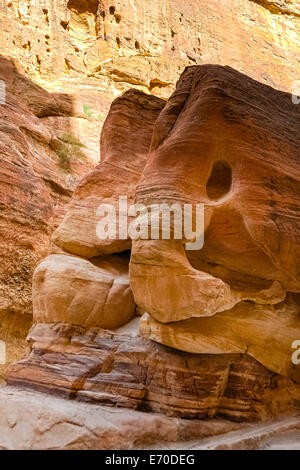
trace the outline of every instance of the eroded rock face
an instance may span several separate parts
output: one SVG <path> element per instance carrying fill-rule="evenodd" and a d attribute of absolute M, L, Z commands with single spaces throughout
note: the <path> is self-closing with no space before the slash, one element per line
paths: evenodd
<path fill-rule="evenodd" d="M 129 321 L 135 313 L 136 307 L 129 282 L 128 269 L 130 255 L 125 252 L 131 248 L 131 241 L 127 236 L 122 240 L 118 233 L 115 239 L 100 240 L 97 235 L 97 225 L 101 219 L 96 213 L 100 204 L 109 203 L 115 208 L 118 218 L 119 196 L 127 195 L 129 204 L 134 202 L 135 189 L 144 167 L 151 140 L 154 123 L 165 104 L 163 100 L 132 89 L 114 102 L 103 129 L 101 141 L 102 145 L 103 162 L 88 175 L 77 188 L 64 220 L 53 236 L 53 253 L 36 270 L 33 281 L 34 320 L 41 323 L 68 322 L 72 324 L 93 327 L 117 328 Z M 87 304 L 89 311 L 87 315 Z"/>
<path fill-rule="evenodd" d="M 177 349 L 193 353 L 214 354 L 245 353 L 253 357 L 270 370 L 291 378 L 300 384 L 299 367 L 293 364 L 291 358 L 292 350 L 291 346 L 299 334 L 299 304 L 291 298 L 288 302 L 279 304 L 277 307 L 256 305 L 252 303 L 240 303 L 232 309 L 217 314 L 208 318 L 195 318 L 168 324 L 163 324 L 156 321 L 147 314 L 142 317 L 140 325 L 140 335 Z"/>
<path fill-rule="evenodd" d="M 36 392 L 20 390 L 10 387 L 1 387 L 0 392 L 0 449 L 5 450 L 105 450 L 167 449 L 194 450 L 237 449 L 260 450 L 299 449 L 299 420 L 297 416 L 281 419 L 274 422 L 257 425 L 231 422 L 223 419 L 190 420 L 167 417 L 157 413 L 151 413 L 93 405 L 92 410 L 89 404 L 70 401 Z"/>
<path fill-rule="evenodd" d="M 227 68 L 207 66 L 188 68 L 179 82 L 177 89 L 160 115 L 155 127 L 149 158 L 137 190 L 137 202 L 149 205 L 154 202 L 205 204 L 205 241 L 203 249 L 185 253 L 181 241 L 133 241 L 131 264 L 131 283 L 137 304 L 160 323 L 176 322 L 195 317 L 212 317 L 209 321 L 182 322 L 190 336 L 179 345 L 175 331 L 179 326 L 173 323 L 165 329 L 161 324 L 161 334 L 151 333 L 145 322 L 141 333 L 168 345 L 193 352 L 205 352 L 206 346 L 200 347 L 207 328 L 213 327 L 207 335 L 209 342 L 217 332 L 225 339 L 227 327 L 231 335 L 229 350 L 235 351 L 234 331 L 243 338 L 245 349 L 263 364 L 272 370 L 291 376 L 300 382 L 299 369 L 291 363 L 290 351 L 299 331 L 299 303 L 296 296 L 290 315 L 278 306 L 285 299 L 285 292 L 299 293 L 300 283 L 297 267 L 299 263 L 300 229 L 297 211 L 300 190 L 298 154 L 300 113 L 290 96 L 261 85 Z M 283 333 L 282 339 L 276 338 L 277 346 L 271 346 L 270 362 L 263 346 L 269 333 L 272 339 L 277 329 Z M 239 311 L 247 324 L 244 331 L 239 321 Z M 199 348 L 191 346 L 199 331 Z M 251 335 L 260 352 L 252 350 Z M 261 327 L 265 333 L 259 346 L 259 332 Z M 217 350 L 222 338 L 212 343 Z M 168 333 L 174 327 L 173 343 Z M 239 303 L 245 299 L 251 300 L 251 304 Z M 256 316 L 260 325 L 255 330 Z M 231 328 L 231 314 L 235 325 Z M 238 309 L 229 310 L 238 303 Z M 223 317 L 218 313 L 228 311 Z M 161 288 L 162 296 L 156 295 Z"/>
<path fill-rule="evenodd" d="M 106 330 L 88 329 L 68 324 L 47 324 L 33 325 L 27 340 L 33 345 L 29 357 L 11 366 L 8 378 L 8 385 L 40 391 L 83 402 L 157 412 L 175 417 L 202 419 L 222 416 L 234 421 L 252 421 L 260 419 L 270 419 L 279 414 L 291 412 L 299 405 L 299 388 L 292 381 L 273 374 L 256 361 L 244 354 L 192 354 L 180 352 L 129 333 L 113 333 Z"/>
<path fill-rule="evenodd" d="M 95 165 L 86 155 L 78 155 L 80 146 L 76 144 L 65 143 L 59 139 L 55 128 L 47 120 L 46 116 L 72 116 L 72 101 L 66 94 L 50 94 L 24 77 L 17 69 L 11 60 L 0 57 L 0 81 L 6 85 L 1 95 L 0 114 L 0 205 L 1 209 L 0 230 L 0 338 L 7 343 L 7 361 L 15 360 L 23 346 L 23 340 L 32 321 L 32 307 L 31 296 L 33 271 L 39 262 L 47 253 L 49 247 L 50 235 L 63 218 L 66 206 L 79 179 Z"/>
<path fill-rule="evenodd" d="M 17 58 L 21 62 L 29 75 L 53 88 L 71 89 L 75 96 L 83 87 L 87 96 L 94 95 L 93 109 L 102 114 L 109 104 L 104 96 L 109 95 L 110 101 L 119 94 L 133 87 L 168 98 L 185 66 L 206 63 L 229 65 L 261 82 L 291 93 L 292 81 L 298 79 L 298 64 L 299 6 L 297 1 L 265 0 L 222 0 L 222 5 L 217 1 L 188 3 L 184 0 L 157 0 L 151 3 L 140 0 L 59 0 L 54 3 L 50 0 L 32 4 L 26 0 L 2 1 L 1 10 L 1 52 Z"/>
<path fill-rule="evenodd" d="M 65 218 L 53 235 L 53 240 L 55 244 L 64 250 L 90 259 L 100 255 L 122 252 L 131 248 L 131 242 L 127 236 L 122 240 L 117 232 L 115 239 L 100 240 L 97 235 L 97 225 L 100 219 L 97 215 L 97 210 L 100 204 L 112 204 L 115 208 L 117 218 L 119 214 L 119 196 L 127 196 L 128 206 L 134 202 L 136 187 L 144 168 L 151 141 L 154 123 L 165 104 L 165 100 L 134 90 L 130 90 L 113 102 L 108 116 L 105 122 L 101 136 L 101 148 L 102 162 L 96 169 L 85 177 L 77 187 Z"/>
<path fill-rule="evenodd" d="M 128 268 L 129 257 L 109 256 L 99 259 L 95 259 L 91 262 L 77 257 L 60 254 L 53 254 L 46 258 L 35 271 L 33 280 L 34 302 L 35 321 L 40 323 L 55 322 L 65 322 L 66 319 L 76 325 L 101 327 L 106 328 L 115 328 L 127 323 L 135 314 L 135 304 L 129 283 Z"/>
<path fill-rule="evenodd" d="M 38 267 L 34 280 L 34 317 L 36 322 L 29 335 L 30 355 L 12 366 L 8 375 L 8 384 L 58 394 L 84 401 L 156 411 L 176 416 L 194 418 L 221 415 L 237 420 L 264 419 L 299 408 L 300 390 L 299 367 L 292 362 L 293 342 L 299 339 L 299 281 L 298 270 L 300 232 L 297 211 L 299 203 L 299 111 L 289 95 L 260 84 L 230 68 L 209 65 L 187 68 L 168 103 L 137 91 L 128 92 L 114 102 L 104 127 L 101 139 L 105 161 L 82 181 L 74 195 L 65 219 L 53 236 L 53 254 Z M 116 209 L 119 195 L 149 206 L 154 203 L 203 203 L 205 215 L 205 240 L 203 248 L 189 252 L 184 249 L 187 240 L 133 240 L 130 263 L 130 286 L 123 276 L 120 290 L 120 253 L 127 267 L 126 257 L 131 246 L 129 237 L 101 240 L 97 235 L 97 208 L 101 202 L 110 202 Z M 99 327 L 118 328 L 134 315 L 133 295 L 138 315 L 147 312 L 140 321 L 140 338 L 119 332 L 113 333 Z"/>

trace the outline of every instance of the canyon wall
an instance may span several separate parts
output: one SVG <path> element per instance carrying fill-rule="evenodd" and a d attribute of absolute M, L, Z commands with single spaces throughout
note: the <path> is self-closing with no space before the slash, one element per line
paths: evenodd
<path fill-rule="evenodd" d="M 144 0 L 43 0 L 35 1 L 23 0 L 1 1 L 0 3 L 1 11 L 0 52 L 16 59 L 22 63 L 25 73 L 40 84 L 52 90 L 70 92 L 76 96 L 77 92 L 101 96 L 100 103 L 86 101 L 94 109 L 86 109 L 100 119 L 106 114 L 108 104 L 116 96 L 132 87 L 167 98 L 174 89 L 175 84 L 185 66 L 205 63 L 229 65 L 255 79 L 282 91 L 291 91 L 293 81 L 299 78 L 299 60 L 298 56 L 300 11 L 299 1 L 237 0 L 158 0 L 151 2 Z"/>
<path fill-rule="evenodd" d="M 0 105 L 2 142 L 0 154 L 1 180 L 1 255 L 0 298 L 1 338 L 8 342 L 10 361 L 19 357 L 23 348 L 20 343 L 31 322 L 31 284 L 33 269 L 48 251 L 50 235 L 65 213 L 65 208 L 79 179 L 100 160 L 99 136 L 112 100 L 131 88 L 167 100 L 174 90 L 176 82 L 186 66 L 206 64 L 228 65 L 259 82 L 290 93 L 294 91 L 294 81 L 299 79 L 299 49 L 300 15 L 299 2 L 284 0 L 157 0 L 153 2 L 146 0 L 0 0 L 0 54 L 7 59 L 2 59 L 0 79 L 6 83 L 8 101 L 6 105 Z"/>
<path fill-rule="evenodd" d="M 74 119 L 72 100 L 65 94 L 47 92 L 22 75 L 11 60 L 0 57 L 0 80 L 5 82 L 5 102 L 0 105 L 0 327 L 0 339 L 6 343 L 7 362 L 17 359 L 22 353 L 24 346 L 24 340 L 32 319 L 31 285 L 33 272 L 40 259 L 46 255 L 50 245 L 50 235 L 63 218 L 66 206 L 78 182 L 83 175 L 95 166 L 95 160 L 91 158 L 86 148 L 73 134 L 68 122 Z M 64 131 L 60 134 L 55 124 L 55 119 L 63 119 L 65 123 Z M 0 377 L 5 365 L 0 367 Z"/>

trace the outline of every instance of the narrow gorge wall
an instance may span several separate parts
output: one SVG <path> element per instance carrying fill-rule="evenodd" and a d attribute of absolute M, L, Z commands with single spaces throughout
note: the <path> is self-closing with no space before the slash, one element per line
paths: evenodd
<path fill-rule="evenodd" d="M 46 87 L 71 91 L 89 90 L 110 100 L 130 87 L 135 87 L 167 98 L 174 89 L 174 85 L 186 65 L 209 63 L 231 66 L 257 80 L 284 91 L 291 91 L 292 81 L 298 78 L 299 60 L 297 56 L 299 36 L 300 9 L 298 0 L 284 1 L 252 0 L 158 0 L 150 2 L 144 0 L 42 0 L 38 1 L 20 0 L 5 1 L 1 0 L 1 13 L 0 52 L 18 59 L 24 67 L 24 72 Z"/>

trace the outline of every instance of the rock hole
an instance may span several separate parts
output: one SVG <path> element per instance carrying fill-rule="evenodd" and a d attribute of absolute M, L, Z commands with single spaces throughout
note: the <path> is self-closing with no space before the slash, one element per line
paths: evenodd
<path fill-rule="evenodd" d="M 68 22 L 66 21 L 61 21 L 60 23 L 64 30 L 65 29 L 66 30 L 68 26 Z"/>
<path fill-rule="evenodd" d="M 49 24 L 48 9 L 43 9 L 43 13 L 44 13 L 47 24 L 48 26 Z"/>
<path fill-rule="evenodd" d="M 115 7 L 113 6 L 112 5 L 109 9 L 110 14 L 113 15 L 115 14 Z"/>
<path fill-rule="evenodd" d="M 231 169 L 229 165 L 226 161 L 220 161 L 215 161 L 206 187 L 207 195 L 211 200 L 217 200 L 221 198 L 227 194 L 230 190 L 232 185 L 232 173 Z"/>
<path fill-rule="evenodd" d="M 69 72 L 71 69 L 72 68 L 70 63 L 69 60 L 65 58 L 65 73 L 69 73 Z"/>
<path fill-rule="evenodd" d="M 116 39 L 117 47 L 120 48 L 121 42 L 118 36 Z"/>
<path fill-rule="evenodd" d="M 23 44 L 22 48 L 29 52 L 31 49 L 31 44 L 29 40 L 26 44 Z"/>
<path fill-rule="evenodd" d="M 70 36 L 73 41 L 73 45 L 75 44 L 85 49 L 91 40 L 96 40 L 98 33 L 98 14 L 99 0 L 68 0 L 67 7 L 70 12 L 70 20 L 68 24 L 68 29 Z"/>
<path fill-rule="evenodd" d="M 135 48 L 138 50 L 140 50 L 140 45 L 138 41 L 135 41 Z"/>
<path fill-rule="evenodd" d="M 115 14 L 115 20 L 118 25 L 121 21 L 121 16 L 119 14 Z"/>
<path fill-rule="evenodd" d="M 37 69 L 39 73 L 41 70 L 41 60 L 39 56 L 37 55 L 36 54 Z"/>

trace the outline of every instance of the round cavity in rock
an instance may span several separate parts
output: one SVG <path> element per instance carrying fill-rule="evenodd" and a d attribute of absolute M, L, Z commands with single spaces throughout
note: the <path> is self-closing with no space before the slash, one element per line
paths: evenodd
<path fill-rule="evenodd" d="M 230 191 L 232 184 L 232 171 L 228 163 L 225 161 L 220 160 L 215 162 L 212 168 L 212 170 L 206 186 L 207 196 L 212 200 L 217 200 L 223 197 Z"/>

